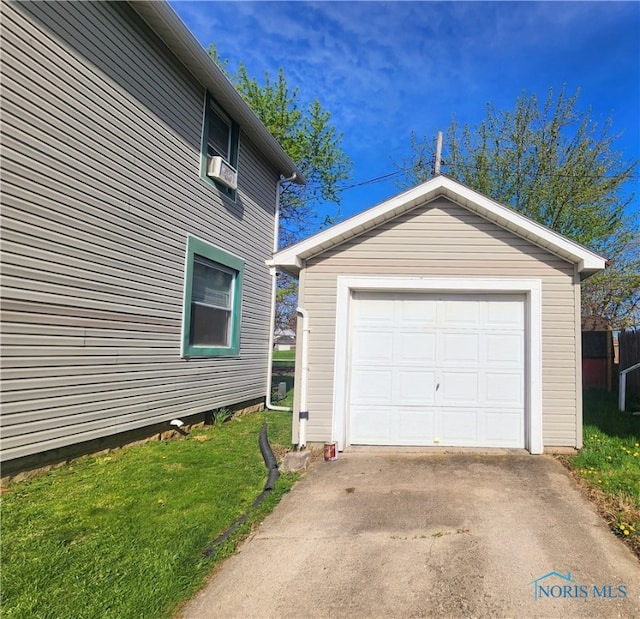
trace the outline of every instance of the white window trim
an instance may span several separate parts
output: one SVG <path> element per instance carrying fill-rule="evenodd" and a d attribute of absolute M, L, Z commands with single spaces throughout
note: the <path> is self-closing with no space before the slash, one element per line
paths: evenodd
<path fill-rule="evenodd" d="M 526 311 L 525 327 L 526 369 L 525 382 L 527 389 L 525 404 L 525 447 L 532 454 L 543 454 L 542 387 L 541 341 L 541 303 L 542 283 L 540 279 L 413 278 L 347 276 L 337 277 L 336 327 L 333 406 L 332 441 L 337 441 L 340 451 L 349 445 L 347 423 L 349 372 L 349 334 L 351 323 L 351 303 L 354 291 L 435 292 L 500 293 L 520 293 L 525 295 Z"/>

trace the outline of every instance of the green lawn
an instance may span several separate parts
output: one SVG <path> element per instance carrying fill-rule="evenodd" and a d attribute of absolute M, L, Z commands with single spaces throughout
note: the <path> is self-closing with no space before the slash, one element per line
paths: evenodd
<path fill-rule="evenodd" d="M 275 350 L 273 352 L 273 361 L 295 361 L 295 355 L 296 351 L 295 350 L 285 350 L 281 351 Z"/>
<path fill-rule="evenodd" d="M 289 408 L 293 406 L 293 396 L 294 392 L 293 388 L 294 384 L 294 373 L 286 369 L 279 372 L 275 367 L 272 377 L 272 403 L 278 406 L 289 407 Z M 286 386 L 286 394 L 285 398 L 280 400 L 277 393 L 278 386 L 280 382 L 284 382 Z"/>
<path fill-rule="evenodd" d="M 615 533 L 628 540 L 631 546 L 640 554 L 640 417 L 618 411 L 616 404 L 616 395 L 594 390 L 584 392 L 584 447 L 577 456 L 564 460 L 591 491 L 592 496 Z"/>
<path fill-rule="evenodd" d="M 281 476 L 275 489 L 257 511 L 210 559 L 201 555 L 210 542 L 250 507 L 266 482 L 267 472 L 258 447 L 258 434 L 263 421 L 268 421 L 270 443 L 276 452 L 290 445 L 291 414 L 269 412 L 234 418 L 223 424 L 193 430 L 188 437 L 164 442 L 152 442 L 98 457 L 85 457 L 41 476 L 11 486 L 1 499 L 2 571 L 2 614 L 3 618 L 106 618 L 131 619 L 170 617 L 178 605 L 196 592 L 216 562 L 232 553 L 237 541 L 276 504 L 280 497 L 292 487 L 296 476 Z"/>

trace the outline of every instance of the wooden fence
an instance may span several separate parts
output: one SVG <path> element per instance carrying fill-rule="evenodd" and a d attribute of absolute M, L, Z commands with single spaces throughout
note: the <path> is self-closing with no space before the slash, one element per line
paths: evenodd
<path fill-rule="evenodd" d="M 622 331 L 618 334 L 619 348 L 619 370 L 623 370 L 635 364 L 640 362 L 640 328 L 630 330 Z M 640 369 L 627 374 L 627 389 L 626 393 L 627 400 L 632 399 L 636 401 L 640 400 Z"/>

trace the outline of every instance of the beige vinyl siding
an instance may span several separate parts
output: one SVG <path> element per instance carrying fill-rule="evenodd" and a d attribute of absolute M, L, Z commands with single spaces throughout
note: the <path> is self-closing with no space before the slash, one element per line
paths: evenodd
<path fill-rule="evenodd" d="M 271 251 L 277 171 L 261 155 L 243 131 L 240 136 L 238 193 L 232 202 L 199 176 L 204 91 L 126 3 L 50 3 L 3 4 L 2 249 L 2 401 L 3 459 L 7 460 L 265 396 L 271 280 L 265 262 Z M 190 233 L 245 259 L 240 358 L 180 359 L 180 342 L 186 238 Z"/>
<path fill-rule="evenodd" d="M 576 446 L 576 391 L 577 377 L 575 299 L 580 287 L 574 283 L 574 266 L 450 201 L 442 198 L 419 207 L 314 258 L 307 262 L 301 287 L 300 304 L 309 312 L 311 331 L 310 336 L 309 409 L 308 442 L 324 442 L 331 437 L 335 336 L 336 289 L 338 275 L 402 276 L 539 278 L 542 282 L 542 321 L 543 443 L 547 446 Z"/>

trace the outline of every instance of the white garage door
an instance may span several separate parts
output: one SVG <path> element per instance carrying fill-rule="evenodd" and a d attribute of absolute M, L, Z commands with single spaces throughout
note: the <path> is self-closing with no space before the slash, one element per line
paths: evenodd
<path fill-rule="evenodd" d="M 429 294 L 354 292 L 351 320 L 348 435 L 350 444 L 387 445 L 427 445 L 505 447 L 524 447 L 524 296 L 493 294 Z"/>

